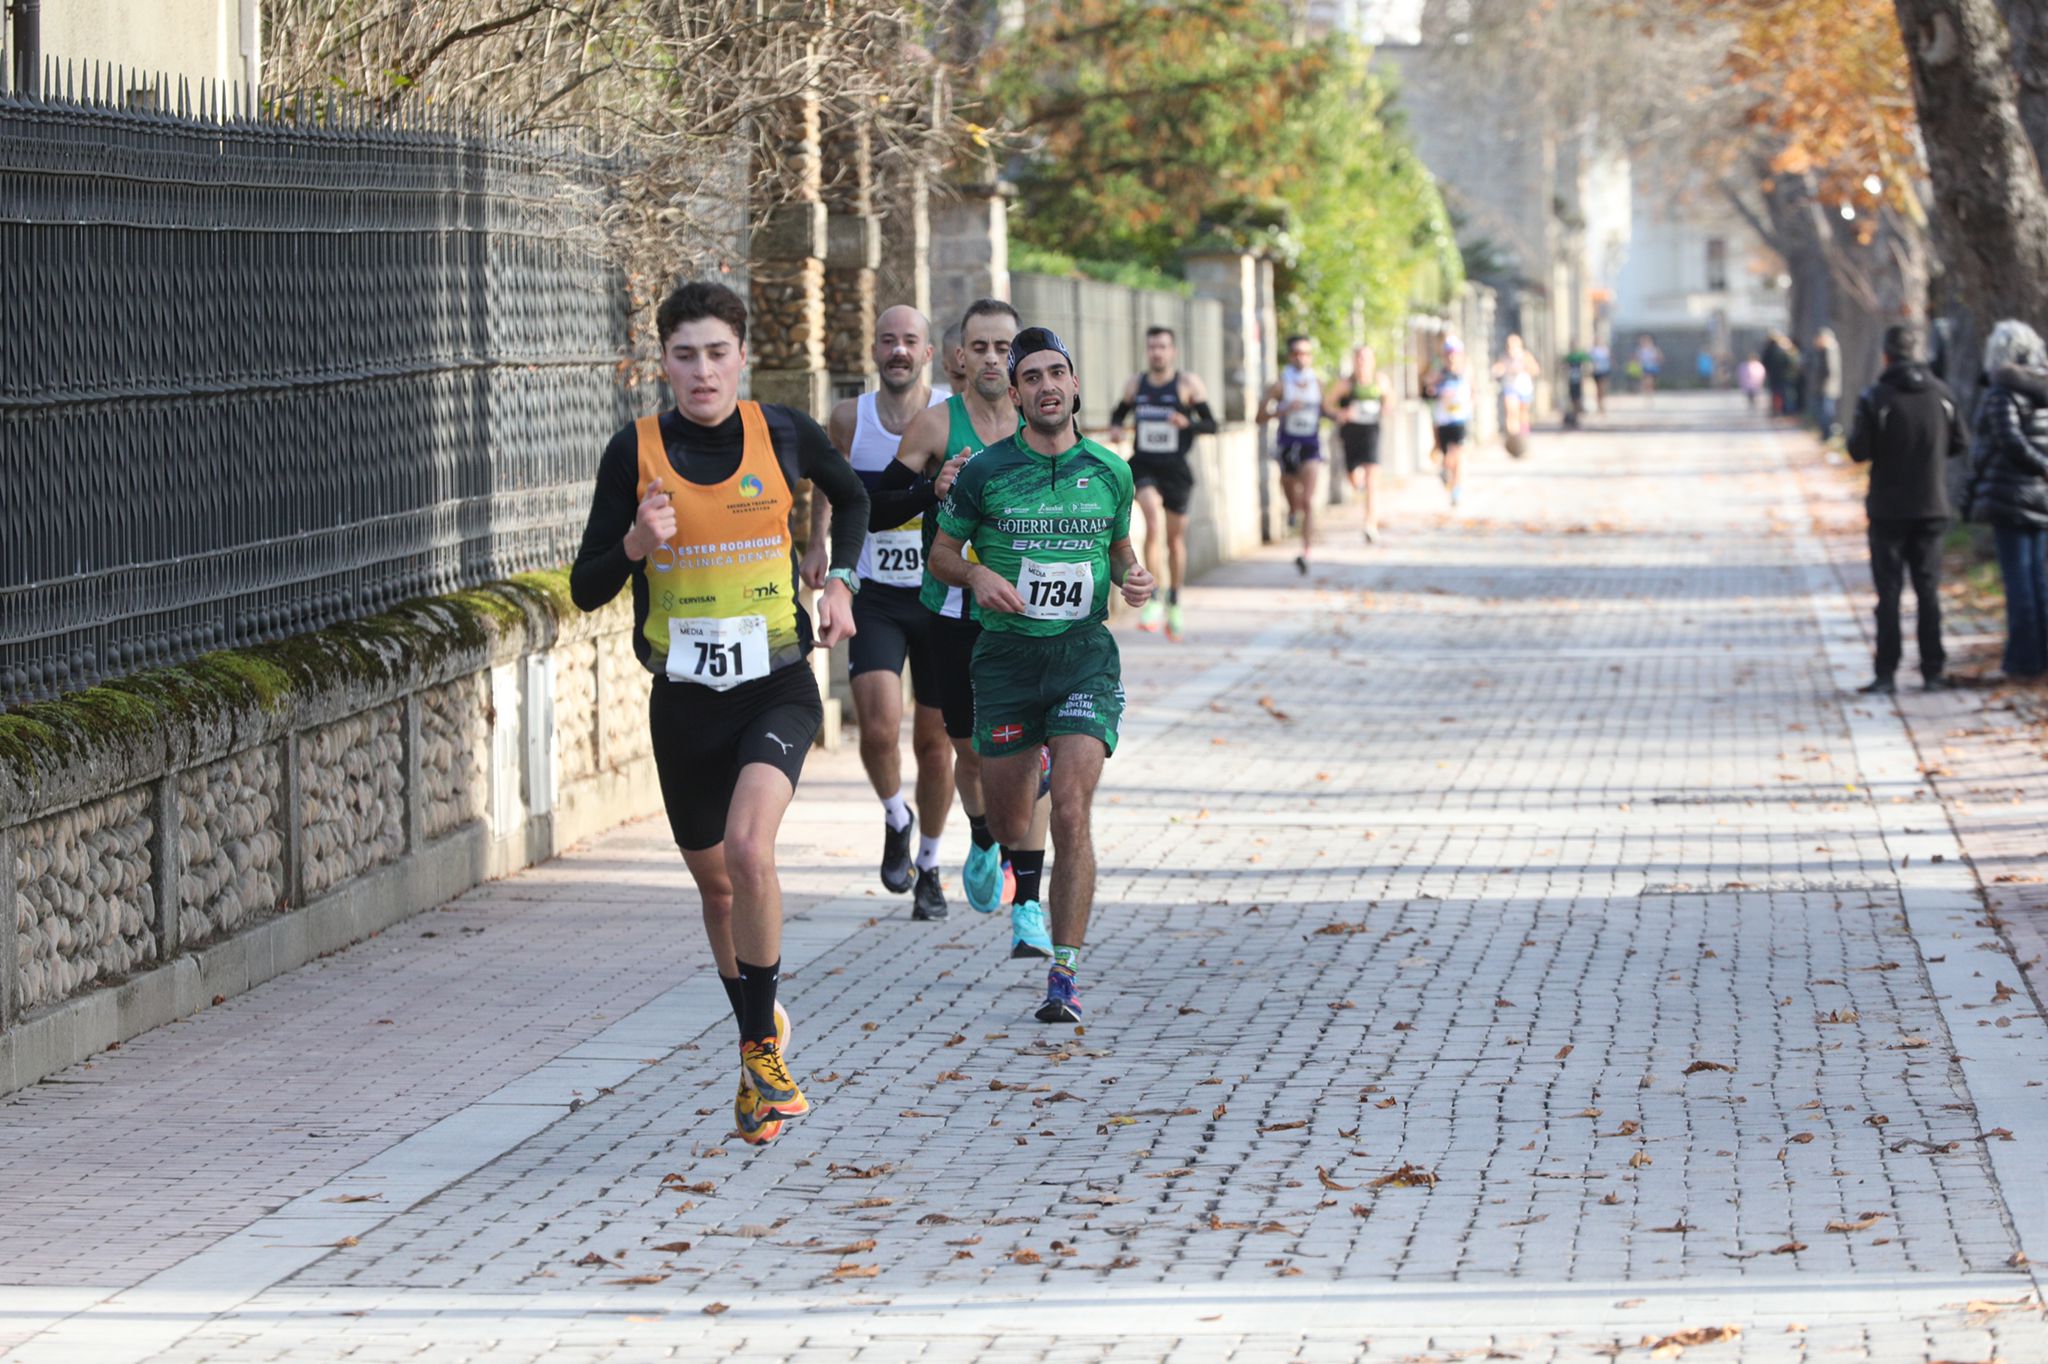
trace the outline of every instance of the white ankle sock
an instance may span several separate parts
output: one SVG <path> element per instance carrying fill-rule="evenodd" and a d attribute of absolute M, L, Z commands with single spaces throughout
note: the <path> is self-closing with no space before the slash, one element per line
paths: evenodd
<path fill-rule="evenodd" d="M 939 855 L 942 836 L 930 836 L 920 835 L 920 843 L 915 865 L 921 869 L 936 869 L 939 865 Z"/>
<path fill-rule="evenodd" d="M 913 817 L 910 806 L 903 793 L 900 792 L 884 799 L 885 815 L 890 828 L 897 830 L 905 829 L 911 824 Z"/>

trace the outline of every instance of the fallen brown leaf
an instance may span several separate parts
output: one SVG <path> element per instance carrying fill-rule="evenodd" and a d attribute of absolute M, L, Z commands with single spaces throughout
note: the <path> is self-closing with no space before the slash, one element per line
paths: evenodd
<path fill-rule="evenodd" d="M 1735 1068 L 1731 1065 L 1712 1061 L 1703 1060 L 1694 1062 L 1686 1067 L 1683 1074 L 1688 1075 L 1708 1071 L 1732 1072 Z"/>
<path fill-rule="evenodd" d="M 692 1243 L 685 1241 L 677 1241 L 654 1246 L 653 1250 L 660 1253 L 673 1254 L 688 1252 L 692 1247 Z"/>
<path fill-rule="evenodd" d="M 1318 1179 L 1324 1188 L 1334 1191 L 1352 1191 L 1356 1186 L 1337 1182 L 1326 1168 L 1318 1166 L 1317 1171 Z"/>
<path fill-rule="evenodd" d="M 877 1264 L 856 1265 L 852 1264 L 842 1264 L 831 1270 L 831 1277 L 838 1279 L 869 1278 L 878 1277 L 881 1267 Z"/>
<path fill-rule="evenodd" d="M 1854 1221 L 1830 1221 L 1826 1227 L 1827 1231 L 1845 1233 L 1866 1230 L 1889 1215 L 1883 1212 L 1866 1212 Z"/>
<path fill-rule="evenodd" d="M 606 1283 L 614 1285 L 650 1285 L 664 1282 L 669 1275 L 665 1274 L 643 1274 L 605 1281 Z"/>
<path fill-rule="evenodd" d="M 1438 1177 L 1432 1172 L 1410 1163 L 1405 1163 L 1396 1170 L 1371 1181 L 1371 1187 L 1433 1187 L 1438 1181 Z"/>

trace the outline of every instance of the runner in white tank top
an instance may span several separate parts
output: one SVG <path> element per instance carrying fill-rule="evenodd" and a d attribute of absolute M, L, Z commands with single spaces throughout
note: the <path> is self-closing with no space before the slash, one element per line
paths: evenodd
<path fill-rule="evenodd" d="M 921 521 L 915 518 L 905 525 L 869 531 L 857 568 L 861 589 L 854 599 L 855 632 L 849 643 L 849 670 L 863 764 L 886 815 L 880 879 L 890 893 L 913 892 L 913 919 L 945 919 L 948 908 L 938 870 L 940 838 L 953 795 L 952 754 L 939 709 L 940 681 L 930 639 L 931 614 L 917 599 L 923 576 Z M 903 431 L 933 400 L 925 374 L 933 353 L 927 321 L 916 309 L 900 305 L 886 310 L 877 318 L 874 356 L 881 388 L 837 403 L 828 424 L 829 434 L 870 490 L 895 460 Z M 916 819 L 922 834 L 914 861 L 911 852 L 912 803 L 903 787 L 900 747 L 903 668 L 909 662 L 914 696 L 913 748 L 917 764 Z"/>

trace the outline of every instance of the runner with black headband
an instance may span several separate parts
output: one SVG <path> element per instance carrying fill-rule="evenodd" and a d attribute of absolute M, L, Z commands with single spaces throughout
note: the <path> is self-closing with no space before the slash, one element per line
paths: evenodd
<path fill-rule="evenodd" d="M 1015 435 L 987 446 L 959 469 L 940 509 L 929 564 L 936 580 L 972 592 L 984 631 L 973 653 L 975 743 L 991 830 L 1007 846 L 1027 838 L 1038 791 L 1041 744 L 1051 749 L 1053 867 L 1051 897 L 1053 956 L 1039 1022 L 1079 1022 L 1078 961 L 1092 909 L 1095 883 L 1091 804 L 1104 762 L 1114 752 L 1124 701 L 1119 652 L 1106 623 L 1111 590 L 1120 589 L 1127 604 L 1142 608 L 1155 587 L 1129 540 L 1134 491 L 1130 467 L 1111 450 L 1075 432 L 1079 381 L 1068 349 L 1051 330 L 1030 326 L 1013 337 L 1008 360 L 1010 395 L 1025 423 Z"/>

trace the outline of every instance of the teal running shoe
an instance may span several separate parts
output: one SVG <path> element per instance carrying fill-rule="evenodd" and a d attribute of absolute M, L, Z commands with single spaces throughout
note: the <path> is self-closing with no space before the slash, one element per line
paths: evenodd
<path fill-rule="evenodd" d="M 993 844 L 987 848 L 971 847 L 962 872 L 962 884 L 970 907 L 979 914 L 992 913 L 1001 906 L 1003 886 L 1001 847 Z"/>
<path fill-rule="evenodd" d="M 1039 902 L 1034 900 L 1012 906 L 1011 916 L 1013 936 L 1013 946 L 1011 954 L 1012 959 L 1034 958 L 1049 959 L 1053 954 L 1048 915 Z"/>

